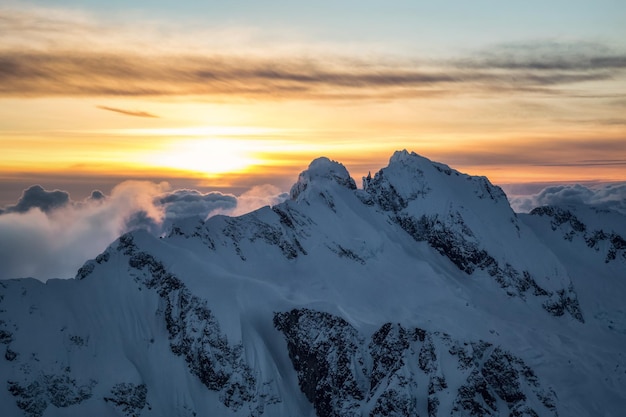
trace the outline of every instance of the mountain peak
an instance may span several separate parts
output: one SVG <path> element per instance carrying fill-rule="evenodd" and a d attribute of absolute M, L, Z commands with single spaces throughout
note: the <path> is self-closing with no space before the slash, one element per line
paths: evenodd
<path fill-rule="evenodd" d="M 516 216 L 501 190 L 483 177 L 467 175 L 411 152 L 399 151 L 392 156 L 387 167 L 364 179 L 364 189 L 359 191 L 343 165 L 327 158 L 316 159 L 300 175 L 289 200 L 236 217 L 186 218 L 173 223 L 169 234 L 159 238 L 143 230 L 129 232 L 110 245 L 106 251 L 82 267 L 74 280 L 0 280 L 0 387 L 0 408 L 6 417 L 57 415 L 142 416 L 172 415 L 187 417 L 199 415 L 241 416 L 413 416 L 448 417 L 509 415 L 542 417 L 604 415 L 622 415 L 626 389 L 624 348 L 626 341 L 624 219 L 595 209 L 546 207 Z"/>
<path fill-rule="evenodd" d="M 451 201 L 456 201 L 462 203 L 468 203 L 472 200 L 485 200 L 504 206 L 506 210 L 511 211 L 506 195 L 499 186 L 492 185 L 486 177 L 464 174 L 444 164 L 432 161 L 413 152 L 403 150 L 394 152 L 387 167 L 379 170 L 372 179 L 371 175 L 363 179 L 363 188 L 367 191 L 375 192 L 373 188 L 387 187 L 392 189 L 405 204 L 419 196 L 424 197 L 428 194 L 431 202 L 447 204 Z"/>
<path fill-rule="evenodd" d="M 419 170 L 425 167 L 433 167 L 438 171 L 447 175 L 451 175 L 452 173 L 461 174 L 457 171 L 444 164 L 433 161 L 414 152 L 410 152 L 405 149 L 400 151 L 395 151 L 391 157 L 389 162 L 389 166 L 399 164 L 411 166 Z"/>
<path fill-rule="evenodd" d="M 390 164 L 397 163 L 397 162 L 416 161 L 431 162 L 430 160 L 412 151 L 410 152 L 405 149 L 399 150 L 394 152 L 390 159 Z"/>
<path fill-rule="evenodd" d="M 351 178 L 347 170 L 343 164 L 332 160 L 326 157 L 320 157 L 311 162 L 307 170 L 300 173 L 298 180 L 292 187 L 290 193 L 291 199 L 296 200 L 304 191 L 308 189 L 311 184 L 318 183 L 324 184 L 330 182 L 352 190 L 356 189 L 355 181 Z"/>

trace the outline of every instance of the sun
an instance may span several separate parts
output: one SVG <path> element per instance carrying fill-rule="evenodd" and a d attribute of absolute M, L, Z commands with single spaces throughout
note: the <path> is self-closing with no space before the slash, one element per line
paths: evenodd
<path fill-rule="evenodd" d="M 197 138 L 193 139 L 182 139 L 169 143 L 167 147 L 147 157 L 145 162 L 155 167 L 202 173 L 207 176 L 217 176 L 228 173 L 241 173 L 250 170 L 252 166 L 260 164 L 261 160 L 253 155 L 248 145 L 249 141 L 233 138 Z"/>

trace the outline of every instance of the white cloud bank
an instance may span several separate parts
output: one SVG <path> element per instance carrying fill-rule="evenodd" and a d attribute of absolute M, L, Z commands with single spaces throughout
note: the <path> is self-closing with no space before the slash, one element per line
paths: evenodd
<path fill-rule="evenodd" d="M 80 202 L 72 201 L 68 193 L 60 190 L 48 191 L 39 186 L 34 186 L 25 191 L 16 205 L 5 207 L 0 213 L 0 279 L 31 277 L 43 280 L 51 278 L 72 278 L 82 264 L 100 253 L 121 234 L 137 228 L 144 228 L 158 235 L 173 221 L 179 218 L 194 216 L 205 218 L 215 214 L 239 215 L 265 205 L 274 205 L 284 200 L 288 196 L 272 186 L 255 187 L 238 197 L 216 192 L 204 194 L 195 190 L 170 190 L 166 183 L 127 181 L 116 186 L 108 197 L 95 190 L 90 197 Z"/>
<path fill-rule="evenodd" d="M 513 209 L 517 212 L 528 212 L 534 208 L 547 205 L 591 205 L 607 209 L 614 210 L 626 215 L 626 183 L 611 183 L 607 184 L 588 186 L 578 184 L 572 185 L 563 185 L 546 187 L 537 193 L 528 195 L 516 195 L 510 196 L 510 202 Z"/>
<path fill-rule="evenodd" d="M 46 190 L 37 185 L 26 189 L 16 204 L 0 210 L 0 279 L 34 277 L 41 280 L 73 277 L 80 266 L 87 260 L 95 257 L 120 235 L 133 229 L 144 228 L 157 235 L 163 233 L 174 220 L 186 217 L 196 216 L 204 219 L 216 214 L 240 215 L 265 205 L 274 205 L 286 200 L 289 195 L 270 185 L 257 186 L 238 196 L 216 192 L 204 193 L 189 189 L 170 190 L 167 183 L 128 181 L 116 186 L 108 197 L 96 190 L 84 201 L 73 201 L 67 192 L 59 190 Z M 549 205 L 586 204 L 614 210 L 626 214 L 626 182 L 591 186 L 575 185 L 549 186 L 534 194 L 510 196 L 511 205 L 516 212 L 527 212 L 538 206 Z"/>

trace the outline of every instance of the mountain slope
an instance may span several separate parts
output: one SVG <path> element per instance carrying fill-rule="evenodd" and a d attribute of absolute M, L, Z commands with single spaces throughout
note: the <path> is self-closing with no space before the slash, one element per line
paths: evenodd
<path fill-rule="evenodd" d="M 608 227 L 619 220 L 612 212 L 573 221 L 553 208 L 521 216 L 512 211 L 503 192 L 485 178 L 469 176 L 406 151 L 394 153 L 388 167 L 365 179 L 361 190 L 341 164 L 322 158 L 315 160 L 292 187 L 290 200 L 238 217 L 215 216 L 206 221 L 187 219 L 174 223 L 168 235 L 160 239 L 140 230 L 120 237 L 105 252 L 82 267 L 74 280 L 13 280 L 0 282 L 0 345 L 5 348 L 0 373 L 7 389 L 0 389 L 0 403 L 8 416 L 134 415 L 317 416 L 382 415 L 458 416 L 477 415 L 548 416 L 621 415 L 626 393 L 626 318 L 619 302 L 626 294 L 626 275 L 619 245 L 625 231 Z M 601 230 L 611 239 L 590 246 L 581 225 L 588 231 Z M 613 243 L 615 258 L 605 262 Z M 589 277 L 602 280 L 602 290 Z"/>

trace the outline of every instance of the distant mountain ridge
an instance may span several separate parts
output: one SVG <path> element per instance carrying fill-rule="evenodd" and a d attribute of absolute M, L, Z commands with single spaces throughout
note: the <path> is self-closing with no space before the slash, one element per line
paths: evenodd
<path fill-rule="evenodd" d="M 73 280 L 51 280 L 44 284 L 30 279 L 0 281 L 0 348 L 4 347 L 4 360 L 0 360 L 0 404 L 8 416 L 85 415 L 121 416 L 202 415 L 247 416 L 554 416 L 619 415 L 626 401 L 626 311 L 622 301 L 626 295 L 626 222 L 622 214 L 585 207 L 540 207 L 527 214 L 514 214 L 503 191 L 483 177 L 470 176 L 407 151 L 394 152 L 387 167 L 365 178 L 360 190 L 343 165 L 325 158 L 315 159 L 291 188 L 289 201 L 238 217 L 216 216 L 204 221 L 194 218 L 177 221 L 161 239 L 142 231 L 126 233 L 95 259 L 85 262 Z"/>

